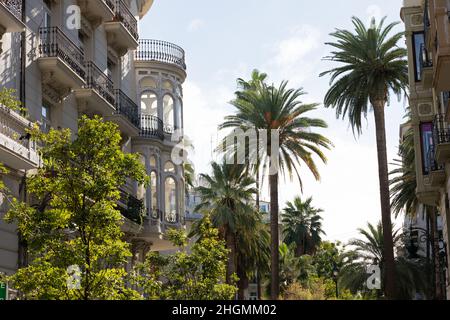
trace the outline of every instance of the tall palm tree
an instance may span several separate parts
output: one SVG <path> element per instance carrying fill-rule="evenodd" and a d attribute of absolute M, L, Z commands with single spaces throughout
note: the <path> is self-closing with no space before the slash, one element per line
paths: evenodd
<path fill-rule="evenodd" d="M 237 82 L 239 90 L 235 92 L 236 100 L 240 98 L 243 91 L 251 91 L 258 92 L 262 85 L 264 83 L 268 76 L 266 73 L 261 73 L 258 69 L 253 69 L 251 76 L 251 80 L 247 81 L 242 78 L 237 78 Z M 259 164 L 260 160 L 258 156 L 256 160 L 256 165 L 252 168 L 256 175 L 256 187 L 258 191 L 256 195 L 256 207 L 259 212 L 260 208 L 260 168 Z M 259 136 L 256 138 L 258 139 L 257 144 L 258 144 L 257 149 L 259 149 Z"/>
<path fill-rule="evenodd" d="M 384 243 L 383 228 L 381 222 L 375 226 L 369 223 L 366 229 L 358 229 L 362 239 L 353 239 L 347 244 L 355 249 L 344 254 L 346 258 L 340 272 L 339 284 L 355 293 L 360 291 L 369 293 L 366 285 L 367 277 L 367 268 L 372 265 L 379 265 L 382 279 L 386 277 L 386 262 L 384 248 Z M 397 287 L 398 285 L 398 297 L 404 299 L 412 299 L 415 293 L 427 293 L 427 280 L 426 276 L 427 266 L 426 262 L 422 259 L 408 259 L 402 256 L 398 256 L 394 263 L 398 276 Z M 392 232 L 394 246 L 399 249 L 403 244 L 403 235 L 398 231 Z"/>
<path fill-rule="evenodd" d="M 381 205 L 382 222 L 384 230 L 392 230 L 390 206 L 385 124 L 385 106 L 389 102 L 391 93 L 399 96 L 406 90 L 408 83 L 407 61 L 406 59 L 407 53 L 406 49 L 398 47 L 397 43 L 402 39 L 403 33 L 396 33 L 391 36 L 391 32 L 398 23 L 394 23 L 384 26 L 385 18 L 377 25 L 374 18 L 368 29 L 360 19 L 353 17 L 354 32 L 338 29 L 330 35 L 335 38 L 336 42 L 325 43 L 334 48 L 330 56 L 324 59 L 339 63 L 341 65 L 325 72 L 319 76 L 331 75 L 331 86 L 324 99 L 325 107 L 335 107 L 337 117 L 348 118 L 353 130 L 360 134 L 362 130 L 362 118 L 367 116 L 370 108 L 374 111 L 378 159 Z M 384 239 L 386 266 L 386 279 L 385 288 L 388 298 L 395 298 L 395 274 L 393 240 L 390 232 L 384 232 Z"/>
<path fill-rule="evenodd" d="M 241 93 L 239 98 L 231 102 L 236 109 L 236 114 L 227 116 L 224 123 L 218 128 L 223 129 L 227 128 L 242 129 L 243 131 L 254 130 L 262 134 L 260 130 L 267 130 L 268 136 L 266 145 L 251 146 L 253 157 L 261 151 L 263 155 L 261 162 L 262 166 L 268 168 L 272 165 L 276 169 L 270 171 L 269 179 L 271 208 L 271 220 L 270 224 L 271 232 L 271 299 L 277 299 L 279 294 L 279 236 L 278 232 L 279 224 L 278 213 L 279 209 L 278 198 L 279 173 L 288 174 L 291 179 L 295 173 L 302 188 L 302 181 L 299 169 L 304 164 L 317 180 L 321 178 L 313 156 L 314 154 L 325 163 L 327 159 L 321 148 L 331 149 L 332 142 L 319 133 L 313 132 L 314 128 L 326 128 L 327 124 L 322 120 L 307 117 L 307 113 L 316 109 L 317 104 L 304 104 L 299 100 L 305 93 L 300 89 L 287 89 L 288 82 L 283 81 L 279 87 L 272 86 L 262 83 L 256 91 L 245 91 Z M 278 133 L 278 144 L 272 140 L 271 131 Z M 227 146 L 232 153 L 235 149 L 235 145 Z M 236 133 L 232 132 L 230 137 L 234 138 Z M 277 146 L 278 150 L 272 150 Z"/>
<path fill-rule="evenodd" d="M 284 240 L 288 245 L 295 244 L 296 248 L 295 252 L 297 257 L 307 254 L 311 255 L 314 253 L 321 242 L 321 235 L 326 235 L 322 228 L 322 218 L 320 215 L 324 210 L 312 206 L 312 197 L 307 198 L 304 202 L 300 197 L 296 197 L 293 202 L 287 202 L 282 221 L 284 225 L 283 233 L 284 235 Z"/>
<path fill-rule="evenodd" d="M 214 226 L 219 229 L 221 237 L 226 241 L 226 245 L 229 252 L 227 271 L 227 283 L 232 284 L 232 275 L 236 273 L 237 245 L 237 234 L 241 226 L 254 226 L 255 221 L 254 216 L 254 207 L 250 204 L 257 190 L 254 187 L 255 181 L 246 174 L 244 165 L 229 165 L 224 162 L 220 164 L 216 163 L 212 163 L 212 175 L 202 174 L 201 177 L 207 182 L 207 186 L 201 186 L 196 189 L 201 198 L 201 202 L 195 209 L 195 211 L 203 211 L 208 213 Z"/>

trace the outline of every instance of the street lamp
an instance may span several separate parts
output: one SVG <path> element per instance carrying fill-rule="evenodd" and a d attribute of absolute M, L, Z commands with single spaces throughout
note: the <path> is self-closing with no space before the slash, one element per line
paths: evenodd
<path fill-rule="evenodd" d="M 338 285 L 338 281 L 339 269 L 335 262 L 333 265 L 333 279 L 335 283 L 336 293 L 336 298 L 337 300 L 339 296 Z"/>

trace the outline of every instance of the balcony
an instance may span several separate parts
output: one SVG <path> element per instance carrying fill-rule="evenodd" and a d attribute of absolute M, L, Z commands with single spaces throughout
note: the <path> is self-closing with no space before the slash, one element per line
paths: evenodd
<path fill-rule="evenodd" d="M 71 89 L 84 88 L 86 74 L 84 56 L 84 52 L 75 44 L 57 27 L 52 27 L 48 28 L 39 28 L 40 39 L 38 64 L 42 74 L 42 82 L 50 86 L 62 95 L 70 93 Z"/>
<path fill-rule="evenodd" d="M 146 138 L 154 138 L 162 140 L 164 139 L 164 128 L 162 120 L 155 116 L 143 114 L 141 114 L 140 117 L 140 136 Z"/>
<path fill-rule="evenodd" d="M 431 187 L 443 187 L 444 185 L 446 176 L 445 171 L 445 167 L 444 165 L 440 165 L 436 160 L 436 153 L 435 146 L 431 146 L 428 153 L 428 163 L 430 167 L 429 170 L 429 180 Z"/>
<path fill-rule="evenodd" d="M 179 74 L 182 79 L 186 79 L 186 72 L 185 53 L 182 48 L 174 44 L 164 41 L 143 39 L 139 41 L 139 47 L 135 54 L 136 66 L 139 67 L 148 67 L 149 62 L 153 68 L 167 69 Z"/>
<path fill-rule="evenodd" d="M 436 115 L 433 125 L 433 131 L 434 129 L 433 136 L 434 143 L 436 150 L 436 155 L 435 160 L 440 164 L 444 164 L 450 161 L 450 128 L 445 120 L 445 116 L 441 114 Z"/>
<path fill-rule="evenodd" d="M 112 115 L 115 110 L 115 98 L 112 80 L 92 62 L 87 62 L 85 68 L 86 71 L 85 84 L 82 89 L 74 89 L 73 91 L 76 98 L 79 101 L 82 111 L 101 115 L 105 117 Z"/>
<path fill-rule="evenodd" d="M 432 87 L 433 83 L 433 64 L 430 58 L 427 50 L 424 44 L 422 44 L 421 47 L 420 61 L 421 67 L 421 79 L 424 89 L 429 89 Z"/>
<path fill-rule="evenodd" d="M 25 30 L 25 26 L 22 20 L 22 0 L 0 0 L 0 40 L 3 33 L 10 32 L 21 32 Z"/>
<path fill-rule="evenodd" d="M 0 106 L 0 159 L 8 167 L 18 170 L 27 170 L 37 168 L 39 164 L 39 157 L 35 147 L 35 144 L 27 139 L 27 134 L 26 129 L 31 127 L 32 123 L 14 111 L 1 105 Z"/>
<path fill-rule="evenodd" d="M 137 136 L 139 133 L 139 125 L 140 127 L 139 119 L 138 106 L 123 92 L 118 88 L 115 92 L 115 110 L 113 115 L 105 119 L 114 122 L 118 125 L 121 132 L 128 136 Z"/>
<path fill-rule="evenodd" d="M 108 37 L 108 44 L 117 51 L 118 55 L 123 55 L 130 50 L 135 50 L 138 46 L 138 39 L 137 20 L 129 10 L 126 4 L 121 0 L 116 0 L 114 3 L 114 16 L 113 21 L 104 23 L 104 27 Z"/>
<path fill-rule="evenodd" d="M 114 16 L 115 9 L 115 5 L 113 0 L 78 0 L 77 3 L 81 10 L 82 15 L 88 20 L 96 26 L 102 24 L 100 23 L 113 20 Z"/>

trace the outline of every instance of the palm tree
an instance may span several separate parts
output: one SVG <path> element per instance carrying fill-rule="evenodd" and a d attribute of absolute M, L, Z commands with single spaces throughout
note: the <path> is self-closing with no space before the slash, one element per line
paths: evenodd
<path fill-rule="evenodd" d="M 325 233 L 322 229 L 321 217 L 320 215 L 324 210 L 312 206 L 312 197 L 307 198 L 303 203 L 300 197 L 296 197 L 293 202 L 287 202 L 282 221 L 284 225 L 283 233 L 284 235 L 284 240 L 288 245 L 295 244 L 296 248 L 295 252 L 297 257 L 307 254 L 310 255 L 314 253 L 321 242 L 321 235 L 325 235 Z"/>
<path fill-rule="evenodd" d="M 374 18 L 368 29 L 360 19 L 353 17 L 352 21 L 356 32 L 338 29 L 330 35 L 335 38 L 336 42 L 325 43 L 334 49 L 326 60 L 340 63 L 341 65 L 323 73 L 319 76 L 331 74 L 331 86 L 324 99 L 325 107 L 335 107 L 337 117 L 348 118 L 353 130 L 360 134 L 362 130 L 362 118 L 367 116 L 370 107 L 374 111 L 378 159 L 381 203 L 382 224 L 385 230 L 392 229 L 389 193 L 388 166 L 387 160 L 384 109 L 390 98 L 391 92 L 399 96 L 406 90 L 408 83 L 407 61 L 406 59 L 407 53 L 406 49 L 398 47 L 397 43 L 402 39 L 403 33 L 396 33 L 390 37 L 391 30 L 399 23 L 392 23 L 384 27 L 385 17 L 377 26 Z M 388 298 L 395 298 L 395 275 L 393 241 L 391 233 L 387 231 L 384 236 L 386 267 L 385 289 Z"/>
<path fill-rule="evenodd" d="M 271 207 L 271 220 L 270 224 L 271 232 L 271 299 L 277 299 L 279 294 L 279 238 L 278 229 L 279 225 L 278 212 L 278 196 L 279 171 L 284 174 L 288 174 L 291 179 L 295 173 L 302 188 L 302 182 L 299 169 L 303 163 L 311 171 L 316 179 L 321 179 L 313 155 L 318 156 L 325 164 L 327 160 L 320 147 L 331 149 L 332 142 L 320 134 L 313 132 L 313 128 L 326 128 L 327 124 L 323 120 L 310 118 L 305 115 L 316 108 L 318 104 L 304 104 L 299 100 L 305 93 L 300 89 L 287 89 L 288 82 L 283 81 L 279 87 L 272 86 L 262 83 L 256 91 L 244 91 L 232 104 L 236 109 L 236 114 L 227 116 L 224 123 L 218 128 L 222 129 L 229 128 L 240 129 L 244 131 L 255 130 L 260 133 L 263 129 L 269 132 L 266 145 L 253 146 L 250 151 L 254 155 L 262 151 L 263 155 L 261 162 L 264 168 L 269 168 L 271 164 L 276 169 L 270 172 L 269 179 Z M 278 132 L 278 144 L 272 140 L 271 132 Z M 226 146 L 230 152 L 234 152 L 236 145 Z M 230 137 L 235 138 L 234 131 Z M 278 149 L 272 151 L 277 145 Z"/>
<path fill-rule="evenodd" d="M 365 285 L 368 278 L 367 273 L 367 268 L 372 265 L 379 265 L 382 279 L 386 277 L 386 262 L 383 241 L 384 243 L 383 228 L 380 221 L 376 226 L 369 223 L 367 225 L 367 229 L 358 229 L 362 239 L 353 239 L 347 244 L 355 249 L 345 253 L 346 258 L 340 272 L 339 284 L 355 293 L 361 291 L 366 293 L 370 293 Z M 428 264 L 422 259 L 408 259 L 402 256 L 398 256 L 395 260 L 394 264 L 398 277 L 397 285 L 398 287 L 398 297 L 404 299 L 411 299 L 415 293 L 427 293 L 427 287 L 426 270 Z M 395 248 L 400 248 L 403 244 L 403 235 L 398 230 L 392 233 L 393 241 Z"/>
<path fill-rule="evenodd" d="M 208 213 L 214 226 L 219 229 L 221 237 L 226 241 L 226 245 L 229 252 L 227 271 L 227 283 L 232 284 L 232 276 L 236 273 L 237 245 L 237 234 L 241 227 L 239 226 L 254 226 L 255 221 L 254 216 L 254 207 L 250 204 L 256 191 L 254 187 L 255 181 L 246 174 L 244 165 L 229 165 L 224 162 L 222 164 L 212 163 L 212 175 L 202 174 L 201 177 L 207 182 L 207 186 L 201 186 L 196 189 L 200 196 L 202 201 L 195 209 L 196 211 L 200 210 Z"/>
<path fill-rule="evenodd" d="M 268 75 L 265 73 L 261 73 L 258 69 L 253 69 L 251 76 L 251 80 L 247 81 L 242 78 L 237 78 L 237 82 L 239 90 L 235 92 L 237 99 L 241 98 L 242 91 L 251 91 L 258 92 L 258 91 L 267 78 Z M 260 160 L 258 156 L 257 158 L 256 165 L 252 168 L 256 175 L 256 187 L 258 191 L 256 195 L 256 207 L 259 212 L 260 208 L 260 168 L 259 164 Z M 259 136 L 257 131 L 257 144 L 257 149 L 259 149 Z"/>
<path fill-rule="evenodd" d="M 254 210 L 253 217 L 250 218 L 251 222 L 244 225 L 238 225 L 236 237 L 237 239 L 237 275 L 239 279 L 238 284 L 238 300 L 244 300 L 244 292 L 248 287 L 249 279 L 260 279 L 261 274 L 268 273 L 269 269 L 270 255 L 270 236 L 266 226 L 262 220 L 262 215 L 258 212 Z"/>

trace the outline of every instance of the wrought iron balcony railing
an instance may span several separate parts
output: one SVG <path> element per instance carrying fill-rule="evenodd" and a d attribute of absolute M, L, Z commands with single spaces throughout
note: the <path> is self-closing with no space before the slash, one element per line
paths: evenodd
<path fill-rule="evenodd" d="M 428 152 L 428 164 L 429 168 L 428 172 L 432 172 L 442 170 L 444 169 L 444 165 L 438 163 L 436 159 L 436 149 L 434 145 L 431 145 Z"/>
<path fill-rule="evenodd" d="M 143 39 L 139 41 L 139 47 L 136 53 L 136 60 L 161 62 L 175 65 L 186 71 L 185 54 L 184 50 L 180 47 L 174 44 L 168 42 L 157 40 L 151 40 Z"/>
<path fill-rule="evenodd" d="M 136 19 L 130 11 L 127 6 L 123 1 L 124 0 L 116 0 L 114 6 L 115 15 L 115 19 L 123 24 L 125 27 L 136 40 L 139 38 L 137 25 L 137 21 Z"/>
<path fill-rule="evenodd" d="M 163 127 L 163 123 L 161 119 L 152 115 L 141 114 L 140 117 L 140 135 L 144 137 L 156 137 L 163 140 L 164 136 Z"/>
<path fill-rule="evenodd" d="M 445 115 L 443 114 L 437 114 L 433 122 L 433 140 L 435 145 L 450 143 L 450 129 L 446 120 L 445 119 Z"/>
<path fill-rule="evenodd" d="M 116 103 L 116 113 L 119 114 L 124 115 L 132 124 L 138 128 L 139 128 L 140 124 L 139 119 L 138 107 L 124 92 L 119 89 L 117 89 L 116 91 L 115 89 Z"/>
<path fill-rule="evenodd" d="M 120 208 L 122 215 L 128 219 L 138 224 L 142 224 L 145 210 L 143 201 L 138 199 L 120 188 L 120 201 L 125 207 Z"/>
<path fill-rule="evenodd" d="M 92 89 L 97 91 L 100 95 L 112 105 L 114 106 L 115 104 L 114 85 L 112 79 L 108 77 L 105 73 L 96 66 L 94 62 L 91 61 L 86 64 L 86 88 Z"/>
<path fill-rule="evenodd" d="M 47 28 L 39 28 L 40 39 L 39 52 L 41 57 L 56 57 L 61 59 L 77 74 L 84 79 L 86 75 L 84 56 L 84 52 L 76 45 L 57 27 L 51 27 Z"/>
<path fill-rule="evenodd" d="M 22 0 L 0 0 L 0 5 L 2 5 L 6 7 L 17 19 L 22 20 Z"/>

